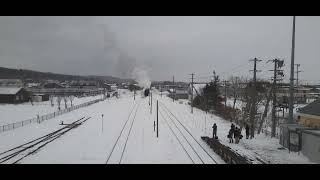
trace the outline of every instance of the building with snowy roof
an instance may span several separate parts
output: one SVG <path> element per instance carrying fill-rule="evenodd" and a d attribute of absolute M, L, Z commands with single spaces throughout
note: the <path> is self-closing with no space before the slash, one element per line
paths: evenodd
<path fill-rule="evenodd" d="M 195 98 L 197 96 L 202 94 L 203 93 L 203 89 L 205 88 L 207 84 L 205 83 L 194 83 L 193 85 L 193 92 L 192 90 L 191 84 L 189 84 L 188 91 L 189 96 L 188 99 L 191 100 L 191 99 L 192 91 L 193 93 L 193 98 Z"/>
<path fill-rule="evenodd" d="M 315 101 L 302 108 L 299 109 L 297 113 L 298 113 L 298 123 L 308 127 L 316 128 L 320 128 L 320 99 L 319 99 Z"/>
<path fill-rule="evenodd" d="M 0 87 L 0 103 L 5 103 L 12 104 L 21 103 L 29 101 L 30 98 L 30 94 L 24 88 L 10 87 Z"/>

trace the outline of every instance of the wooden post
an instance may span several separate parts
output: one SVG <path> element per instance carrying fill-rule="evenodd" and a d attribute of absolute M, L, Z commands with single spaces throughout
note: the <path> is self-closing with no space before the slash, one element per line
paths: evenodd
<path fill-rule="evenodd" d="M 159 132 L 158 119 L 158 99 L 157 101 L 157 137 L 158 139 Z"/>
<path fill-rule="evenodd" d="M 103 132 L 103 119 L 104 115 L 102 113 L 102 134 Z"/>
<path fill-rule="evenodd" d="M 150 112 L 152 115 L 152 93 L 150 92 L 151 105 L 150 108 L 151 106 Z"/>

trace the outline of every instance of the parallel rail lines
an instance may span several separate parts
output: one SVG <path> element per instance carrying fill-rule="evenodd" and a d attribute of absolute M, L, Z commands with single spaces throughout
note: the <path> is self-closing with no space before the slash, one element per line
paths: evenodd
<path fill-rule="evenodd" d="M 180 146 L 181 146 L 188 157 L 192 162 L 194 165 L 195 163 L 191 156 L 183 145 L 182 143 L 175 132 L 174 132 L 172 128 L 169 124 L 167 120 L 164 116 L 161 111 L 159 111 L 161 116 L 162 116 L 164 121 L 167 125 L 172 133 L 175 137 L 178 142 L 179 142 Z"/>
<path fill-rule="evenodd" d="M 161 108 L 163 112 L 165 112 L 175 127 L 179 132 L 191 148 L 194 153 L 201 162 L 201 163 L 205 164 L 205 160 L 203 159 L 211 159 L 213 163 L 218 164 L 218 163 L 208 152 L 198 141 L 191 133 L 171 111 L 161 102 L 159 102 Z M 187 153 L 189 158 L 190 158 L 190 153 L 191 152 Z M 191 161 L 194 163 L 195 158 Z M 181 146 L 183 146 L 182 143 L 179 142 Z M 183 147 L 184 150 L 187 148 Z M 178 124 L 176 123 L 175 122 L 175 121 L 179 123 Z M 167 125 L 169 124 L 168 122 Z M 205 154 L 202 153 L 204 152 Z M 200 150 L 199 148 L 200 146 Z"/>
<path fill-rule="evenodd" d="M 122 162 L 123 156 L 125 152 L 128 140 L 130 136 L 133 125 L 135 121 L 137 112 L 141 103 L 141 101 L 138 105 L 138 103 L 134 105 L 134 106 L 131 110 L 127 119 L 121 130 L 119 135 L 116 140 L 113 146 L 111 151 L 108 156 L 106 162 L 106 164 L 108 164 L 111 158 L 114 153 L 116 146 L 119 146 L 119 140 L 122 136 L 124 130 L 127 126 L 128 123 L 131 118 L 129 117 L 132 117 L 132 122 L 131 122 L 129 130 L 121 152 L 121 156 L 118 163 L 120 164 Z"/>
<path fill-rule="evenodd" d="M 11 163 L 15 164 L 19 162 L 23 159 L 35 153 L 48 144 L 53 141 L 60 137 L 69 131 L 77 127 L 83 123 L 91 118 L 92 117 L 87 118 L 83 117 L 78 120 L 64 127 L 57 130 L 46 135 L 23 144 L 8 150 L 0 153 L 0 163 Z"/>

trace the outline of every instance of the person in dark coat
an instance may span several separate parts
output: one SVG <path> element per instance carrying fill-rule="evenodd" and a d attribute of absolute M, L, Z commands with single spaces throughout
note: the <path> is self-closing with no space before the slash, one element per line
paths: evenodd
<path fill-rule="evenodd" d="M 234 131 L 235 130 L 235 126 L 232 122 L 231 127 L 231 129 Z"/>
<path fill-rule="evenodd" d="M 217 137 L 217 126 L 215 122 L 212 128 L 213 128 L 213 139 L 216 139 Z"/>
<path fill-rule="evenodd" d="M 234 131 L 232 128 L 229 130 L 228 136 L 229 140 L 229 143 L 233 143 L 233 139 Z"/>
<path fill-rule="evenodd" d="M 249 137 L 249 125 L 247 123 L 245 127 L 246 135 L 246 139 L 250 138 Z"/>
<path fill-rule="evenodd" d="M 236 127 L 235 126 L 234 135 L 235 143 L 238 144 L 239 140 L 239 129 Z"/>

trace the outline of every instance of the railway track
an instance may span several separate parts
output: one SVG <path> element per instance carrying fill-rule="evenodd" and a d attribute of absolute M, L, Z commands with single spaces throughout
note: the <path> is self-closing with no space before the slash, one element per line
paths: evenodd
<path fill-rule="evenodd" d="M 10 164 L 14 164 L 18 163 L 25 158 L 29 156 L 34 154 L 42 148 L 53 141 L 57 139 L 69 131 L 79 126 L 92 117 L 87 118 L 83 117 L 65 126 L 64 127 L 57 130 L 48 134 L 23 144 L 8 150 L 0 153 L 0 164 L 5 164 L 3 163 Z"/>
<path fill-rule="evenodd" d="M 162 116 L 166 123 L 169 128 L 174 135 L 181 146 L 184 150 L 189 159 L 195 164 L 195 163 L 206 164 L 219 164 L 197 140 L 191 133 L 181 122 L 163 103 L 159 102 L 159 111 L 161 116 Z M 177 135 L 179 132 L 180 136 L 180 140 Z M 164 117 L 164 113 L 168 117 L 166 118 Z M 171 123 L 170 124 L 168 120 L 166 119 L 169 119 Z M 181 143 L 184 142 L 186 143 Z"/>
<path fill-rule="evenodd" d="M 110 163 L 111 159 L 115 159 L 115 158 L 117 155 L 116 150 L 115 152 L 116 147 L 119 147 L 120 149 L 121 154 L 116 161 L 116 163 L 121 164 L 124 154 L 126 149 L 127 143 L 129 139 L 133 125 L 135 121 L 137 112 L 141 103 L 141 100 L 139 103 L 135 104 L 133 108 L 132 108 L 126 121 L 122 127 L 122 128 L 119 135 L 116 140 L 107 158 L 106 163 L 106 164 Z M 129 128 L 129 130 L 127 130 L 127 135 L 124 135 L 123 133 L 126 128 Z M 131 124 L 129 126 L 128 122 L 131 120 Z M 124 140 L 120 141 L 118 141 L 122 138 L 122 139 L 125 138 Z M 127 125 L 128 124 L 128 127 Z"/>

